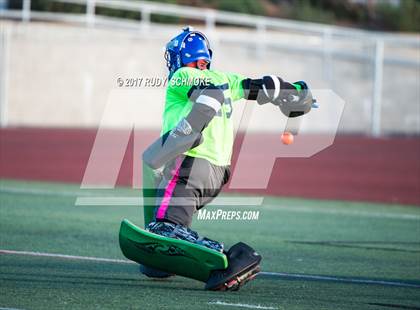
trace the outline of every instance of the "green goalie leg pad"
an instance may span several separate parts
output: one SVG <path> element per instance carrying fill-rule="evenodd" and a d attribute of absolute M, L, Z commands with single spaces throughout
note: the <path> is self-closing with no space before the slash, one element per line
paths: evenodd
<path fill-rule="evenodd" d="M 205 282 L 209 279 L 210 273 L 214 270 L 226 269 L 228 265 L 228 261 L 226 255 L 220 252 L 195 244 L 182 240 L 161 236 L 142 229 L 136 226 L 126 219 L 124 219 L 121 224 L 119 235 L 119 239 L 120 247 L 125 257 L 141 264 L 163 271 Z"/>
<path fill-rule="evenodd" d="M 154 212 L 156 200 L 156 191 L 158 184 L 160 180 L 153 171 L 147 164 L 143 163 L 142 170 L 142 183 L 143 203 L 144 227 L 147 227 L 148 224 L 154 220 Z"/>

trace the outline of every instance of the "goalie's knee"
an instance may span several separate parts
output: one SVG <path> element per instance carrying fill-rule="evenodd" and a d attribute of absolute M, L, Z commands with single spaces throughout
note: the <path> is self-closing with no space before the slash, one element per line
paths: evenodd
<path fill-rule="evenodd" d="M 202 143 L 202 133 L 193 131 L 191 126 L 186 119 L 182 119 L 176 128 L 160 137 L 151 145 L 145 150 L 142 157 L 144 162 L 153 169 L 159 169 L 167 163 L 192 148 L 196 147 Z"/>

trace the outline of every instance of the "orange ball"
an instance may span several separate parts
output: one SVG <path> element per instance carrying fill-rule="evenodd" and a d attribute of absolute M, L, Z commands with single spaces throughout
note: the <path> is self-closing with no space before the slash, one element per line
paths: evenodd
<path fill-rule="evenodd" d="M 281 140 L 283 144 L 288 145 L 292 144 L 294 139 L 294 137 L 292 133 L 288 132 L 284 132 L 281 137 Z"/>

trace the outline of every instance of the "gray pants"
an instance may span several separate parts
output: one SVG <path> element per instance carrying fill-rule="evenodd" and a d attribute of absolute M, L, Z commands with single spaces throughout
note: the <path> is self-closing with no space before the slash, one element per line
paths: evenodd
<path fill-rule="evenodd" d="M 230 166 L 217 166 L 204 159 L 187 156 L 182 155 L 166 166 L 163 172 L 163 177 L 158 187 L 156 195 L 156 202 L 155 217 L 157 221 L 168 221 L 189 227 L 191 225 L 193 214 L 198 210 L 213 200 L 220 192 L 223 186 L 228 182 L 230 175 Z"/>

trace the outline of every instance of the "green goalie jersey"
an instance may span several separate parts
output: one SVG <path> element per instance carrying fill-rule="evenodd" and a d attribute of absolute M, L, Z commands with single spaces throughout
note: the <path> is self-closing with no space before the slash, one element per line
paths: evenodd
<path fill-rule="evenodd" d="M 225 99 L 221 109 L 211 121 L 202 133 L 203 137 L 203 143 L 185 153 L 187 156 L 202 158 L 207 160 L 213 164 L 220 166 L 230 165 L 234 138 L 234 132 L 232 116 L 233 109 L 232 102 L 239 100 L 245 97 L 241 82 L 246 77 L 236 74 L 223 72 L 212 70 L 203 70 L 187 67 L 182 67 L 175 72 L 168 84 L 165 107 L 163 117 L 163 122 L 162 135 L 175 127 L 183 117 L 186 117 L 191 110 L 193 104 L 188 97 L 188 93 L 196 81 L 203 81 L 221 87 L 223 90 Z"/>

